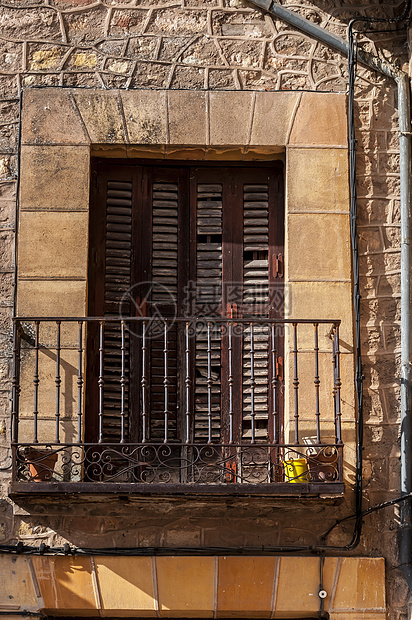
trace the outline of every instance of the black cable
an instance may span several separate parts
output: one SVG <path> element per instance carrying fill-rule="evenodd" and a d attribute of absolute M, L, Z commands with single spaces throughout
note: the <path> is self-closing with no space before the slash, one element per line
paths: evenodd
<path fill-rule="evenodd" d="M 324 609 L 324 602 L 325 597 L 323 593 L 324 593 L 324 588 L 323 584 L 324 580 L 324 569 L 325 553 L 321 553 L 319 560 L 320 561 L 319 568 L 319 584 L 318 595 L 320 600 L 319 605 L 319 620 L 323 620 L 325 616 Z"/>
<path fill-rule="evenodd" d="M 360 515 L 362 508 L 363 464 L 363 378 L 361 348 L 360 315 L 360 301 L 359 258 L 357 224 L 357 198 L 356 175 L 356 144 L 354 110 L 354 93 L 357 63 L 357 49 L 353 34 L 352 21 L 348 29 L 348 39 L 349 43 L 348 62 L 349 83 L 348 108 L 349 156 L 350 191 L 350 224 L 353 270 L 353 303 L 355 319 L 355 349 L 356 353 L 355 368 L 355 380 L 357 407 L 358 414 L 356 422 L 356 432 L 357 438 L 356 457 L 355 492 L 355 514 L 357 515 L 352 539 L 348 546 L 351 550 L 359 544 L 362 528 L 362 520 Z"/>
<path fill-rule="evenodd" d="M 71 547 L 69 543 L 65 543 L 62 547 L 50 547 L 43 543 L 39 546 L 24 545 L 21 541 L 16 545 L 0 545 L 0 552 L 13 554 L 32 555 L 66 555 L 96 556 L 103 555 L 138 556 L 169 555 L 186 555 L 199 556 L 207 554 L 216 555 L 237 555 L 265 554 L 300 553 L 305 552 L 325 557 L 325 552 L 338 550 L 349 551 L 349 546 L 342 547 L 332 546 L 313 546 L 303 545 L 299 547 L 295 546 L 271 546 L 249 547 L 168 547 L 117 547 L 103 548 Z M 361 518 L 379 510 L 398 504 L 412 497 L 412 492 L 403 496 L 375 505 L 368 509 L 361 512 L 359 516 Z M 336 521 L 322 537 L 324 541 L 332 530 L 345 521 L 358 518 L 358 514 L 354 513 Z M 323 564 L 320 568 L 320 586 L 323 582 Z M 320 591 L 324 588 L 320 587 Z"/>
<path fill-rule="evenodd" d="M 363 517 L 378 511 L 387 507 L 402 503 L 404 501 L 412 497 L 412 492 L 404 495 L 373 506 L 372 507 L 361 512 L 361 517 Z M 353 514 L 342 518 L 336 521 L 327 531 L 322 538 L 324 541 L 327 537 L 337 526 L 346 521 L 356 518 L 356 514 Z"/>
<path fill-rule="evenodd" d="M 44 613 L 40 612 L 36 612 L 25 610 L 20 611 L 12 610 L 6 611 L 8 610 L 0 610 L 0 615 L 4 615 L 8 616 L 12 615 L 19 616 L 33 616 L 43 618 L 47 618 L 47 617 Z"/>

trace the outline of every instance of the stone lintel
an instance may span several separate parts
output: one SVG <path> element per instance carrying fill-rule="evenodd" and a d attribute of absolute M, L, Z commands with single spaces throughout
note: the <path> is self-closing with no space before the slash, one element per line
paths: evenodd
<path fill-rule="evenodd" d="M 209 146 L 251 146 L 256 147 L 315 146 L 347 146 L 346 109 L 346 95 L 341 93 L 313 93 L 293 91 L 218 91 L 116 90 L 106 91 L 98 90 L 45 88 L 25 90 L 23 101 L 22 143 L 34 145 L 56 144 L 149 145 L 169 146 L 184 145 L 188 147 Z"/>

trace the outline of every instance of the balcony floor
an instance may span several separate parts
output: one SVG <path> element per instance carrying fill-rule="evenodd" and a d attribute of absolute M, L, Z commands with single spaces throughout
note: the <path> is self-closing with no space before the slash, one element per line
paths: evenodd
<path fill-rule="evenodd" d="M 247 495 L 272 497 L 281 496 L 306 497 L 314 497 L 344 494 L 344 486 L 343 482 L 301 483 L 292 483 L 282 482 L 271 484 L 212 484 L 183 484 L 179 483 L 173 484 L 154 484 L 150 485 L 137 483 L 73 482 L 40 482 L 12 482 L 9 494 L 11 498 L 24 497 L 65 496 L 69 494 L 93 496 L 100 496 L 104 494 L 117 495 L 170 496 L 171 494 L 175 496 L 243 496 Z"/>

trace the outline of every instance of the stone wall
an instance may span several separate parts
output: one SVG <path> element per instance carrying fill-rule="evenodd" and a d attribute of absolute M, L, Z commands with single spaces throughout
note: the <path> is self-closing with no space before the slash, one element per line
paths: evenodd
<path fill-rule="evenodd" d="M 11 318 L 13 305 L 15 205 L 18 162 L 19 95 L 22 89 L 45 86 L 97 88 L 303 90 L 346 91 L 346 61 L 321 45 L 250 8 L 243 0 L 191 0 L 119 3 L 60 0 L 41 2 L 11 0 L 0 7 L 0 297 L 0 465 L 8 466 L 11 365 Z M 361 259 L 363 348 L 365 368 L 365 507 L 399 494 L 399 258 L 399 190 L 396 91 L 392 83 L 359 67 L 356 94 L 358 159 L 359 230 Z M 302 502 L 265 503 L 234 500 L 202 506 L 202 502 L 118 502 L 106 505 L 93 501 L 89 505 L 49 504 L 21 509 L 7 500 L 8 469 L 1 473 L 0 542 L 48 543 L 56 546 L 69 539 L 72 544 L 93 546 L 130 545 L 162 546 L 243 545 L 316 543 L 324 527 L 325 509 L 334 514 L 350 514 L 353 506 L 344 504 L 332 511 L 329 504 L 313 505 L 309 513 Z M 388 604 L 393 618 L 406 617 L 407 588 L 397 568 L 396 539 L 397 509 L 388 509 L 366 519 L 359 554 L 386 556 L 388 573 Z M 343 36 L 347 22 L 355 14 L 394 16 L 400 7 L 344 4 L 334 6 L 326 0 L 293 4 L 300 14 Z M 403 63 L 408 59 L 404 31 L 394 33 L 368 34 L 363 37 L 367 48 Z M 345 544 L 349 540 L 352 526 L 350 522 L 331 536 L 330 543 Z"/>

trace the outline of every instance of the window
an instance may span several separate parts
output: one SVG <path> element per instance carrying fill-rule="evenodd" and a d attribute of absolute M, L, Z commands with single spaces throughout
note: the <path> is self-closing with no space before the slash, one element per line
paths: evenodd
<path fill-rule="evenodd" d="M 89 316 L 122 316 L 127 324 L 122 350 L 120 323 L 107 323 L 104 328 L 103 393 L 104 408 L 99 415 L 97 376 L 99 342 L 96 330 L 89 329 L 88 385 L 95 387 L 88 390 L 88 441 L 99 439 L 109 442 L 130 441 L 215 442 L 272 440 L 281 433 L 280 419 L 269 412 L 281 410 L 282 390 L 278 389 L 275 403 L 270 385 L 274 370 L 271 365 L 282 363 L 282 334 L 276 333 L 276 360 L 271 354 L 271 327 L 263 320 L 282 317 L 283 310 L 283 254 L 284 232 L 282 165 L 278 162 L 265 166 L 236 166 L 124 164 L 95 161 L 92 174 L 92 206 L 90 226 Z M 187 319 L 198 318 L 196 325 L 190 324 L 190 368 L 185 367 L 185 331 Z M 145 370 L 142 369 L 142 322 L 127 323 L 127 319 L 135 316 L 152 319 L 145 327 Z M 238 323 L 229 335 L 226 318 L 255 319 L 256 323 Z M 142 403 L 142 376 L 147 382 L 145 398 Z M 125 386 L 121 389 L 122 355 Z M 159 322 L 154 318 L 167 319 L 167 329 Z M 184 389 L 190 379 L 190 394 Z"/>
<path fill-rule="evenodd" d="M 105 492 L 106 483 L 124 484 L 134 492 L 175 492 L 175 487 L 162 482 L 196 483 L 197 492 L 261 493 L 265 492 L 296 493 L 296 482 L 304 482 L 301 492 L 343 492 L 341 416 L 348 439 L 348 420 L 354 420 L 354 402 L 350 382 L 345 382 L 341 409 L 341 376 L 353 376 L 353 353 L 349 346 L 340 351 L 338 343 L 353 343 L 350 266 L 345 95 L 328 93 L 144 91 L 118 92 L 42 89 L 23 97 L 17 289 L 14 343 L 12 429 L 15 490 L 32 494 L 32 480 L 49 482 L 52 492 L 62 492 L 65 482 L 85 493 L 91 480 L 97 492 Z M 286 192 L 287 270 L 283 267 L 282 165 L 274 160 L 284 151 L 288 167 Z M 290 477 L 283 464 L 290 458 L 303 460 L 311 472 Z M 334 464 L 330 473 L 315 463 L 331 447 Z M 93 160 L 112 148 L 131 160 Z M 55 134 L 62 108 L 72 131 Z M 197 162 L 172 162 L 167 156 L 186 157 L 190 150 Z M 162 130 L 151 135 L 147 146 L 147 126 L 155 123 Z M 242 163 L 217 163 L 222 154 Z M 288 293 L 288 305 L 283 302 L 283 271 Z M 30 471 L 38 463 L 44 470 L 40 477 Z M 54 468 L 43 466 L 47 456 L 54 457 Z M 97 106 L 103 111 L 99 118 L 89 112 Z M 211 453 L 216 457 L 214 472 L 210 475 Z M 176 254 L 164 257 L 161 244 Z M 94 175 L 90 202 L 89 186 L 91 169 Z M 187 123 L 188 107 L 196 123 Z M 226 482 L 240 482 L 225 491 Z"/>

